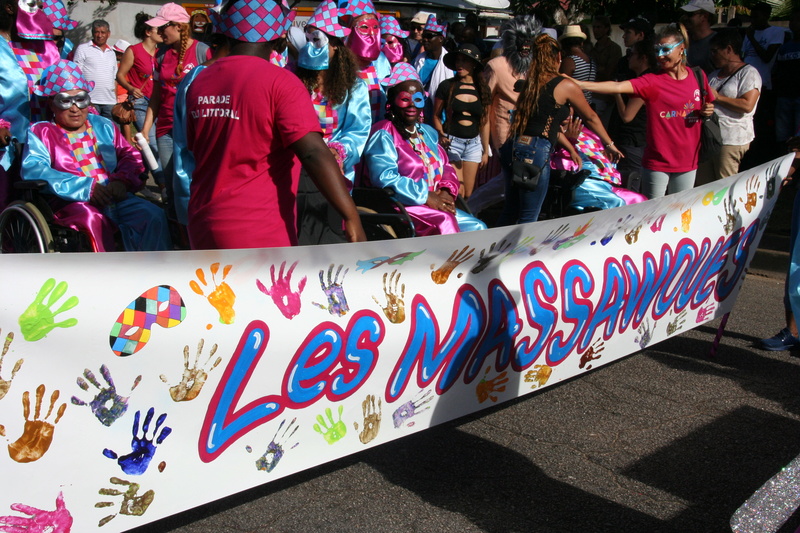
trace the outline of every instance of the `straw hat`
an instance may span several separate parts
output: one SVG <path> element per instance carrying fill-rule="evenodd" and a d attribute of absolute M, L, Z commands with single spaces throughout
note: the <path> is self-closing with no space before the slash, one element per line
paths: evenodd
<path fill-rule="evenodd" d="M 581 29 L 580 25 L 568 25 L 565 30 L 559 38 L 559 43 L 565 39 L 570 38 L 579 38 L 586 41 L 587 36 Z"/>

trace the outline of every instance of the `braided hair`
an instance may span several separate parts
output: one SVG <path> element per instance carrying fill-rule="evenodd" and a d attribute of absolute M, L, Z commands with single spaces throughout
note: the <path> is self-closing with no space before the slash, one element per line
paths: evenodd
<path fill-rule="evenodd" d="M 175 71 L 176 76 L 180 77 L 183 71 L 185 54 L 190 45 L 191 37 L 191 26 L 187 23 L 180 23 L 178 27 L 180 34 L 180 49 L 178 53 L 178 62 Z"/>
<path fill-rule="evenodd" d="M 533 59 L 532 66 L 529 70 L 521 93 L 518 98 L 511 130 L 511 137 L 517 137 L 525 131 L 529 118 L 536 112 L 542 92 L 547 82 L 559 75 L 559 57 L 561 49 L 557 41 L 545 33 L 541 33 L 535 37 L 532 53 Z"/>

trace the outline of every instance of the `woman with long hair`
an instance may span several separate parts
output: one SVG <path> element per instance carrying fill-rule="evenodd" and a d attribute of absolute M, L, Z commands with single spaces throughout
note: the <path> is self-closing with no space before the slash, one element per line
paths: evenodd
<path fill-rule="evenodd" d="M 647 142 L 642 161 L 642 193 L 649 198 L 655 198 L 693 188 L 698 164 L 703 116 L 710 116 L 714 111 L 714 96 L 705 74 L 699 70 L 703 86 L 699 86 L 695 73 L 686 66 L 686 57 L 689 41 L 684 27 L 671 25 L 661 29 L 656 36 L 655 47 L 659 70 L 627 81 L 617 82 L 577 82 L 582 89 L 604 94 L 631 94 L 642 99 L 646 105 L 647 119 Z M 704 102 L 700 96 L 703 91 L 706 97 Z"/>
<path fill-rule="evenodd" d="M 153 90 L 153 77 L 156 67 L 156 58 L 157 46 L 163 42 L 157 29 L 147 25 L 147 21 L 153 18 L 150 14 L 139 12 L 136 16 L 136 21 L 134 27 L 134 35 L 141 41 L 131 46 L 123 53 L 116 79 L 119 85 L 128 91 L 129 98 L 133 98 L 134 109 L 136 118 L 135 124 L 138 131 L 142 131 L 144 127 L 147 111 Z M 164 177 L 160 164 L 157 169 L 153 170 L 153 178 L 159 187 L 164 188 Z M 148 142 L 152 151 L 157 159 L 158 154 L 155 131 L 151 129 L 149 133 Z"/>
<path fill-rule="evenodd" d="M 421 122 L 421 116 L 425 103 L 425 92 L 417 71 L 409 63 L 398 63 L 392 70 L 391 76 L 381 81 L 382 86 L 387 87 L 387 119 L 376 123 L 364 152 L 364 157 L 371 185 L 390 190 L 395 198 L 404 205 L 413 222 L 417 236 L 448 234 L 487 228 L 483 222 L 463 211 L 456 208 L 455 203 L 459 187 L 457 176 L 438 140 L 438 135 L 433 128 Z"/>
<path fill-rule="evenodd" d="M 533 222 L 537 220 L 548 189 L 550 172 L 550 156 L 557 143 L 568 150 L 574 162 L 580 166 L 581 158 L 572 144 L 561 131 L 561 123 L 570 116 L 570 107 L 574 109 L 589 129 L 595 132 L 603 143 L 610 159 L 616 161 L 621 155 L 608 135 L 599 118 L 587 102 L 583 93 L 576 83 L 559 74 L 561 59 L 561 49 L 557 41 L 547 34 L 541 33 L 535 37 L 532 50 L 533 61 L 520 90 L 509 138 L 500 151 L 506 177 L 506 198 L 504 208 L 497 225 Z M 514 169 L 522 166 L 513 162 L 524 163 L 528 166 L 527 176 L 514 176 Z"/>
<path fill-rule="evenodd" d="M 345 178 L 347 188 L 352 189 L 355 179 L 355 165 L 359 162 L 369 135 L 371 124 L 370 100 L 367 83 L 358 77 L 359 65 L 354 53 L 343 43 L 352 30 L 339 24 L 338 19 L 339 11 L 333 1 L 329 0 L 320 4 L 305 26 L 307 44 L 299 50 L 295 73 L 306 87 L 318 116 L 324 140 L 336 159 Z M 298 194 L 298 240 L 300 244 L 316 244 L 345 241 L 340 217 L 336 214 L 305 172 L 301 172 Z"/>
<path fill-rule="evenodd" d="M 483 66 L 479 49 L 474 44 L 463 44 L 456 52 L 446 55 L 444 59 L 446 66 L 456 72 L 456 76 L 446 80 L 439 85 L 434 102 L 433 124 L 439 135 L 439 142 L 445 149 L 459 179 L 461 195 L 466 199 L 472 194 L 478 169 L 488 163 L 490 127 L 488 117 L 488 110 L 490 103 L 490 92 L 482 74 Z M 441 117 L 444 111 L 445 120 L 442 124 Z"/>
<path fill-rule="evenodd" d="M 178 85 L 185 75 L 195 67 L 211 58 L 211 53 L 208 46 L 191 38 L 190 16 L 184 8 L 174 3 L 168 3 L 158 10 L 156 17 L 146 22 L 148 26 L 156 28 L 166 47 L 163 53 L 158 53 L 156 59 L 157 64 L 153 79 L 153 88 L 142 132 L 146 139 L 155 121 L 156 127 L 156 135 L 160 164 L 164 172 L 166 189 L 161 193 L 169 197 L 172 189 L 172 162 L 173 148 L 172 135 L 174 102 Z"/>

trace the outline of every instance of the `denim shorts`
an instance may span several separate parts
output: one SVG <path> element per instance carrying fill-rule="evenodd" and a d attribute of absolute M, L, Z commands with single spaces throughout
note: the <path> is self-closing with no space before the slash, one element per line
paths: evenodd
<path fill-rule="evenodd" d="M 470 139 L 464 139 L 448 135 L 451 142 L 450 146 L 447 152 L 448 157 L 451 162 L 459 162 L 464 161 L 469 162 L 480 163 L 483 155 L 482 145 L 480 135 Z"/>

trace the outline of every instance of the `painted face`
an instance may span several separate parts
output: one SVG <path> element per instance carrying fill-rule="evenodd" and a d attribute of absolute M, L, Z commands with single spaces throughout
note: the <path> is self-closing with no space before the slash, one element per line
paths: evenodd
<path fill-rule="evenodd" d="M 74 131 L 79 130 L 84 127 L 88 116 L 90 100 L 88 93 L 85 91 L 75 89 L 65 92 L 59 93 L 52 98 L 50 107 L 53 112 L 55 123 L 67 131 Z"/>
<path fill-rule="evenodd" d="M 203 33 L 208 23 L 205 18 L 201 15 L 195 15 L 192 20 L 192 28 L 195 33 Z"/>

